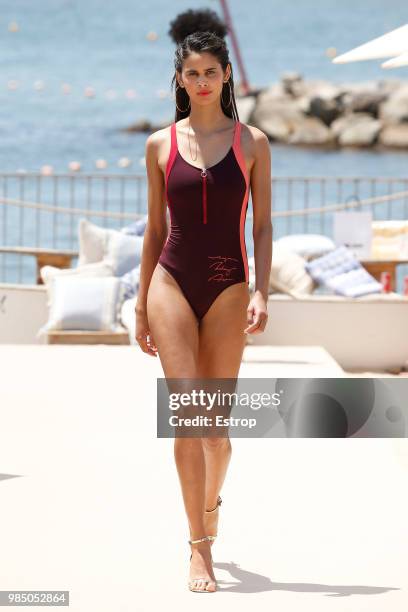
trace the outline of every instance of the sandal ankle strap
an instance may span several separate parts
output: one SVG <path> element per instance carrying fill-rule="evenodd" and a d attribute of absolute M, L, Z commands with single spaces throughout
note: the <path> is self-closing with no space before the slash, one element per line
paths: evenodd
<path fill-rule="evenodd" d="M 195 540 L 188 540 L 189 544 L 194 544 L 206 541 L 210 541 L 215 540 L 216 536 L 209 535 L 202 538 Z"/>
<path fill-rule="evenodd" d="M 219 495 L 217 501 L 217 502 L 215 507 L 211 510 L 205 510 L 205 513 L 209 513 L 213 512 L 221 505 L 222 501 L 221 497 Z"/>

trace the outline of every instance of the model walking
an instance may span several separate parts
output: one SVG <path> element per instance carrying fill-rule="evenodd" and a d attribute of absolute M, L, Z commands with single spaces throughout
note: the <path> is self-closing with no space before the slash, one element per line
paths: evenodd
<path fill-rule="evenodd" d="M 267 320 L 267 301 L 272 252 L 271 195 L 271 166 L 269 142 L 263 131 L 239 122 L 235 101 L 232 69 L 224 39 L 210 32 L 193 32 L 178 45 L 175 53 L 176 119 L 171 125 L 150 135 L 146 143 L 146 161 L 148 181 L 148 222 L 145 232 L 140 281 L 136 310 L 136 338 L 144 352 L 152 356 L 159 355 L 165 378 L 237 378 L 245 343 L 245 334 L 263 333 Z M 175 438 L 174 454 L 190 531 L 191 558 L 189 581 L 190 590 L 210 593 L 217 589 L 212 563 L 211 546 L 217 534 L 220 493 L 231 456 L 230 437 L 192 438 Z M 256 282 L 254 294 L 249 294 L 247 257 L 244 230 L 250 188 L 253 206 L 253 229 Z M 169 208 L 171 228 L 167 236 L 166 201 Z"/>

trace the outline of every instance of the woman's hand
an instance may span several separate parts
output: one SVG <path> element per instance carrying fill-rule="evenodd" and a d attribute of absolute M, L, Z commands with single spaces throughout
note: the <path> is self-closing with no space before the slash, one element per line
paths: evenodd
<path fill-rule="evenodd" d="M 136 325 L 135 338 L 138 343 L 143 351 L 144 352 L 152 356 L 157 356 L 157 348 L 155 345 L 154 340 L 149 330 L 148 320 L 147 315 L 145 311 L 135 310 L 136 318 Z"/>
<path fill-rule="evenodd" d="M 244 333 L 251 334 L 256 334 L 264 332 L 268 317 L 266 300 L 265 299 L 260 291 L 256 291 L 249 303 L 247 310 L 247 321 L 250 325 L 244 329 Z"/>

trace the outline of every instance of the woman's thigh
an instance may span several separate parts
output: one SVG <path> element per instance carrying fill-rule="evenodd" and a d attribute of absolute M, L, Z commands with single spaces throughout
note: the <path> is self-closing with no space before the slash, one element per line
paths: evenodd
<path fill-rule="evenodd" d="M 158 264 L 153 273 L 149 287 L 147 298 L 147 313 L 149 328 L 156 346 L 163 370 L 166 378 L 193 378 L 197 376 L 198 351 L 199 344 L 198 321 L 188 302 L 173 277 Z"/>
<path fill-rule="evenodd" d="M 201 321 L 199 331 L 199 340 L 198 369 L 200 377 L 209 378 L 234 378 L 238 376 L 239 371 L 246 340 L 244 330 L 247 326 L 247 309 L 250 298 L 249 289 L 247 283 L 237 283 L 225 289 L 215 300 Z"/>

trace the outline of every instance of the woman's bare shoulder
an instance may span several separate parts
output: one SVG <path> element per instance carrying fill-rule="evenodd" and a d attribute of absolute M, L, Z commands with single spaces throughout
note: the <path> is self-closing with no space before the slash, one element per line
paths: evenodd
<path fill-rule="evenodd" d="M 164 171 L 170 151 L 171 141 L 171 125 L 170 125 L 151 133 L 146 140 L 146 158 L 149 154 L 153 156 L 160 168 Z"/>
<path fill-rule="evenodd" d="M 270 150 L 269 139 L 265 133 L 257 127 L 243 123 L 241 123 L 242 127 L 241 132 L 241 140 L 243 149 L 245 153 L 245 156 L 249 161 L 251 169 L 256 160 L 268 154 Z"/>
<path fill-rule="evenodd" d="M 157 149 L 165 143 L 167 142 L 170 136 L 171 125 L 165 127 L 150 133 L 146 140 L 146 146 Z"/>
<path fill-rule="evenodd" d="M 257 127 L 247 124 L 241 122 L 241 124 L 243 129 L 241 131 L 243 138 L 254 143 L 255 146 L 259 143 L 265 143 L 265 142 L 269 144 L 269 140 L 267 135 L 261 130 Z"/>

